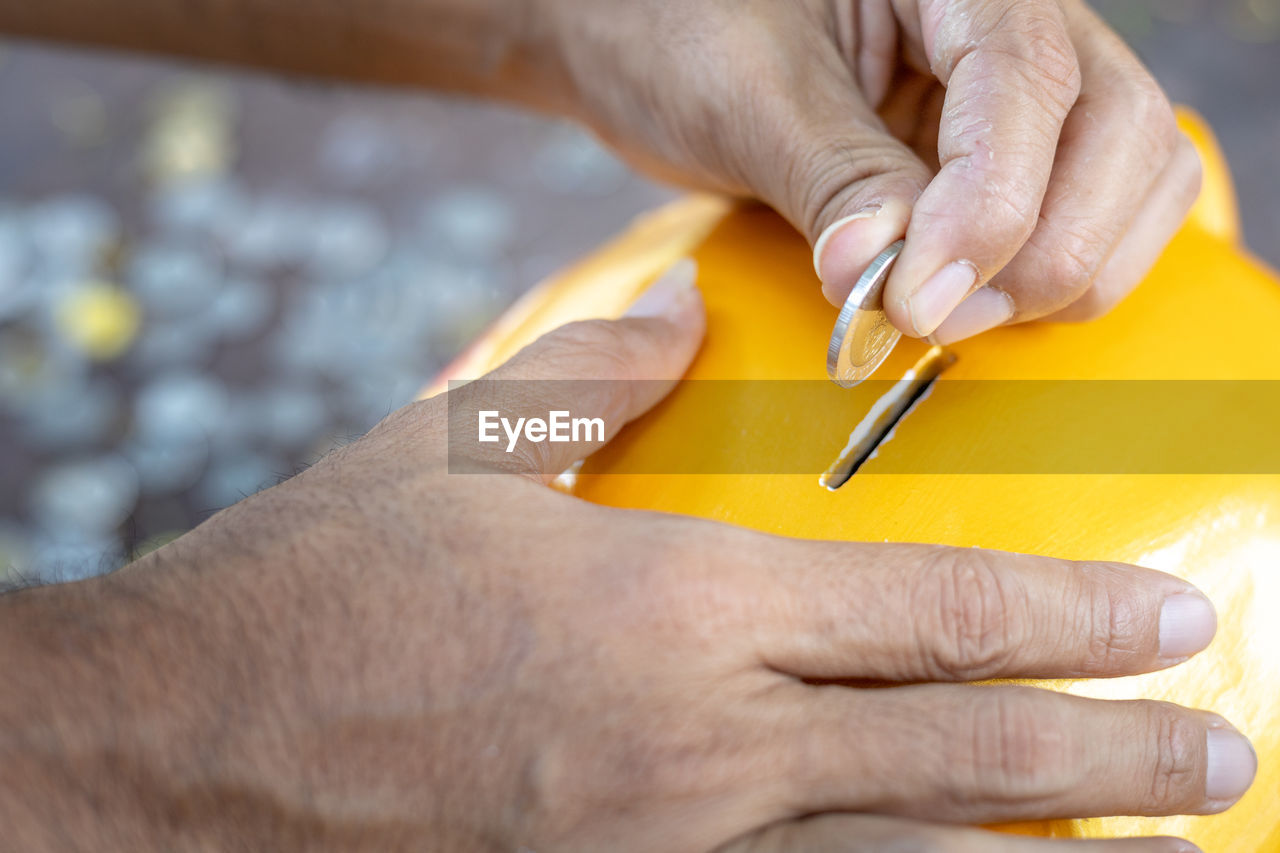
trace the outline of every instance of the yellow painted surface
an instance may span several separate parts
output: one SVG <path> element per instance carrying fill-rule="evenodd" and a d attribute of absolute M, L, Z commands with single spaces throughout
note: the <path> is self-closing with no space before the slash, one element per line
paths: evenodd
<path fill-rule="evenodd" d="M 1207 591 L 1220 611 L 1220 633 L 1211 648 L 1184 666 L 1149 676 L 1050 685 L 1082 696 L 1159 698 L 1221 712 L 1253 739 L 1261 762 L 1252 792 L 1221 816 L 1051 822 L 1021 830 L 1064 836 L 1117 836 L 1163 833 L 1185 836 L 1210 851 L 1280 851 L 1280 566 L 1280 477 L 1255 475 L 951 475 L 876 474 L 887 459 L 927 457 L 942 442 L 1006 441 L 990 425 L 1001 416 L 999 401 L 927 400 L 903 422 L 879 456 L 836 492 L 821 488 L 816 475 L 617 475 L 648 453 L 678 459 L 702 452 L 685 439 L 695 424 L 702 430 L 717 418 L 679 387 L 659 409 L 625 429 L 617 442 L 586 462 L 575 488 L 580 497 L 601 503 L 687 513 L 790 536 L 869 541 L 920 541 L 1146 564 L 1185 577 Z M 1080 325 L 1033 325 L 997 330 L 953 347 L 959 359 L 943 379 L 1280 379 L 1280 280 L 1240 248 L 1230 179 L 1207 131 L 1191 116 L 1182 117 L 1206 164 L 1205 190 L 1190 219 L 1146 281 L 1123 304 L 1103 319 Z M 700 264 L 699 284 L 708 305 L 708 337 L 689 378 L 825 378 L 825 346 L 836 312 L 821 296 L 804 241 L 772 213 L 758 207 L 727 212 L 710 201 L 696 200 L 667 209 L 565 276 L 540 288 L 513 317 L 450 369 L 447 379 L 477 376 L 547 329 L 573 318 L 617 315 L 659 269 L 690 249 Z M 760 411 L 754 430 L 777 441 L 829 443 L 837 452 L 863 412 L 838 394 L 821 412 Z M 924 345 L 906 340 L 875 377 L 895 380 L 921 354 Z M 1203 428 L 1203 419 L 1169 424 L 1169 431 Z M 741 436 L 725 433 L 721 442 L 731 449 Z"/>

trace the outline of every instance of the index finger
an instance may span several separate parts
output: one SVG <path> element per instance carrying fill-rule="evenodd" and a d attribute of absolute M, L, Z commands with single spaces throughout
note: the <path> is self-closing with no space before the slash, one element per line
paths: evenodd
<path fill-rule="evenodd" d="M 1218 624 L 1211 602 L 1190 583 L 1158 571 L 1119 563 L 1079 562 L 971 548 L 900 544 L 829 543 L 776 540 L 754 549 L 774 587 L 769 597 L 780 616 L 757 623 L 758 652 L 769 668 L 803 678 L 905 681 L 965 681 L 1004 677 L 1106 677 L 1142 673 L 1175 665 L 1208 646 Z"/>
<path fill-rule="evenodd" d="M 961 301 L 1011 261 L 1034 230 L 1052 170 L 1062 126 L 1080 91 L 1079 65 L 1061 7 L 1050 0 L 926 0 L 920 4 L 921 36 L 932 71 L 947 89 L 939 131 L 939 171 L 915 204 L 903 252 L 897 261 L 885 290 L 885 309 L 891 321 L 905 333 L 922 337 L 931 334 Z"/>

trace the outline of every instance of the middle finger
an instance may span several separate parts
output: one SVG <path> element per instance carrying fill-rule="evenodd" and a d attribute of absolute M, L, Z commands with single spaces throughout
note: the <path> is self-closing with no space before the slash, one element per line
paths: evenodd
<path fill-rule="evenodd" d="M 1256 771 L 1256 759 L 1248 740 L 1218 716 L 1162 702 L 1093 700 L 1024 686 L 922 685 L 872 690 L 797 685 L 793 694 L 795 731 L 794 806 L 808 811 L 865 811 L 952 822 L 979 823 L 1121 815 L 1209 814 L 1225 810 L 1247 790 Z"/>
<path fill-rule="evenodd" d="M 1130 226 L 1154 182 L 1173 156 L 1178 136 L 1172 109 L 1160 88 L 1120 38 L 1082 4 L 1068 3 L 1067 24 L 1081 67 L 1081 94 L 1065 120 L 1053 168 L 1036 227 L 1013 260 L 939 326 L 933 337 L 940 343 L 951 343 L 1004 323 L 1038 319 L 1059 310 L 1085 294 Z M 1006 315 L 1009 302 L 1015 311 Z"/>

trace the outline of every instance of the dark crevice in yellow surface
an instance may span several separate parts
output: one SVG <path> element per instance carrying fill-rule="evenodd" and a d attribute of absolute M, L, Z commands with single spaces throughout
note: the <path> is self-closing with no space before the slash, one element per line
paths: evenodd
<path fill-rule="evenodd" d="M 836 461 L 820 478 L 820 484 L 833 491 L 846 484 L 892 435 L 896 428 L 928 393 L 940 375 L 956 361 L 956 355 L 940 346 L 932 346 L 920 359 L 890 390 L 873 405 L 866 416 L 854 429 L 844 450 Z"/>

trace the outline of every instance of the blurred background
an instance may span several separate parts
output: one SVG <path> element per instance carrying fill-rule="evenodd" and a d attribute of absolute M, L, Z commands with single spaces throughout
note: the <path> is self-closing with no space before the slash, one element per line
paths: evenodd
<path fill-rule="evenodd" d="M 184 532 L 226 505 L 290 475 L 400 406 L 523 291 L 676 193 L 635 176 L 581 131 L 562 123 L 467 101 L 270 78 L 162 60 L 0 40 L 0 582 L 72 580 L 107 570 Z M 1135 47 L 1176 101 L 1194 106 L 1214 125 L 1236 174 L 1247 238 L 1255 253 L 1280 266 L 1280 0 L 1105 0 L 1094 4 Z"/>

